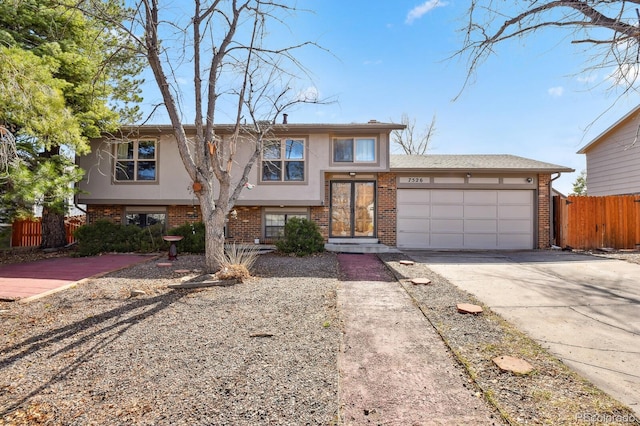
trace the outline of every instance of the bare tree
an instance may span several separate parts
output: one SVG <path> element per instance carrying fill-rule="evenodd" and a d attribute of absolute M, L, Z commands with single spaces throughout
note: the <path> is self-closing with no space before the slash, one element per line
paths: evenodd
<path fill-rule="evenodd" d="M 219 255 L 224 249 L 224 230 L 225 220 L 248 180 L 248 175 L 262 151 L 263 145 L 271 134 L 277 117 L 295 103 L 318 103 L 318 99 L 295 94 L 292 83 L 299 76 L 308 73 L 294 56 L 294 51 L 307 47 L 319 47 L 309 41 L 273 48 L 266 45 L 271 24 L 282 25 L 286 31 L 286 22 L 294 17 L 297 10 L 283 1 L 261 0 L 194 0 L 179 7 L 172 1 L 162 5 L 162 0 L 137 0 L 133 8 L 134 14 L 121 25 L 138 44 L 152 71 L 171 123 L 181 158 L 187 173 L 198 188 L 196 192 L 206 230 L 206 266 L 210 273 L 218 268 Z M 183 101 L 191 89 L 194 100 L 193 110 L 195 137 L 188 137 L 182 112 L 186 109 Z M 232 123 L 223 137 L 215 132 L 219 114 L 224 114 L 226 123 Z M 184 84 L 182 64 L 190 67 L 193 84 Z M 252 154 L 246 159 L 237 155 L 240 144 L 247 146 Z M 193 8 L 188 16 L 181 15 L 187 7 Z M 107 10 L 102 19 L 110 19 Z"/>
<path fill-rule="evenodd" d="M 481 63 L 489 57 L 500 43 L 515 38 L 524 38 L 549 28 L 559 28 L 566 32 L 571 43 L 584 45 L 586 57 L 585 71 L 606 70 L 609 74 L 613 85 L 623 88 L 627 91 L 636 89 L 640 51 L 640 36 L 638 0 L 568 0 L 524 1 L 507 2 L 492 0 L 472 0 L 466 16 L 464 47 L 457 54 L 468 56 L 468 73 L 466 85 Z"/>
<path fill-rule="evenodd" d="M 416 130 L 416 118 L 412 119 L 405 113 L 403 113 L 400 122 L 406 127 L 401 130 L 394 130 L 391 135 L 392 143 L 398 146 L 403 150 L 405 154 L 412 155 L 425 155 L 429 147 L 429 143 L 436 132 L 435 121 L 436 123 L 436 116 L 434 115 L 429 125 L 420 133 Z"/>

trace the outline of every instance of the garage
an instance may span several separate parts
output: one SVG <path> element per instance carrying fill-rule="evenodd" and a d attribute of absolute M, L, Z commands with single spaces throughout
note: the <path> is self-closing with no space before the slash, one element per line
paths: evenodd
<path fill-rule="evenodd" d="M 531 249 L 535 247 L 535 236 L 534 231 L 535 217 L 534 190 L 526 189 L 445 189 L 403 188 L 397 190 L 397 247 L 403 249 Z"/>

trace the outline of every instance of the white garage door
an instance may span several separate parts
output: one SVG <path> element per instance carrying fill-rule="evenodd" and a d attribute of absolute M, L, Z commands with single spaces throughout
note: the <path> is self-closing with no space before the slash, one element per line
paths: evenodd
<path fill-rule="evenodd" d="M 397 244 L 399 248 L 462 249 L 534 249 L 534 190 L 463 190 L 427 189 L 398 189 L 397 197 Z"/>

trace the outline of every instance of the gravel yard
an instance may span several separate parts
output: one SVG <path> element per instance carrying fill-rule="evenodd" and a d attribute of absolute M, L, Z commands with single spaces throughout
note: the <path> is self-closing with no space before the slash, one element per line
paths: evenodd
<path fill-rule="evenodd" d="M 330 424 L 336 421 L 338 409 L 338 375 L 336 366 L 340 340 L 340 331 L 336 309 L 337 265 L 335 255 L 326 254 L 301 259 L 262 254 L 255 266 L 254 278 L 236 285 L 195 290 L 169 290 L 166 285 L 178 283 L 183 275 L 174 271 L 187 268 L 195 276 L 203 263 L 202 256 L 182 256 L 171 269 L 157 267 L 153 261 L 135 266 L 28 304 L 0 303 L 2 331 L 0 349 L 0 424 L 104 425 L 109 424 L 235 424 Z M 131 290 L 144 290 L 144 295 L 131 297 Z"/>
<path fill-rule="evenodd" d="M 266 254 L 259 257 L 250 280 L 232 286 L 187 290 L 170 290 L 167 286 L 201 274 L 202 256 L 181 256 L 172 268 L 159 268 L 154 260 L 100 278 L 27 304 L 0 302 L 0 425 L 44 424 L 49 425 L 161 425 L 228 424 L 238 425 L 289 424 L 340 424 L 337 363 L 343 327 L 336 306 L 338 266 L 335 254 L 328 253 L 304 258 Z M 381 256 L 467 372 L 469 390 L 497 408 L 503 419 L 509 424 L 585 424 L 575 416 L 580 413 L 598 413 L 606 419 L 628 419 L 630 411 L 579 377 L 541 348 L 490 311 L 478 316 L 458 314 L 454 304 L 477 301 L 422 265 L 401 266 L 402 253 Z M 537 369 L 532 375 L 520 376 L 500 372 L 491 361 L 492 357 L 508 353 L 529 360 Z M 406 278 L 429 277 L 431 285 L 412 285 Z M 639 253 L 613 253 L 626 260 L 639 261 Z"/>

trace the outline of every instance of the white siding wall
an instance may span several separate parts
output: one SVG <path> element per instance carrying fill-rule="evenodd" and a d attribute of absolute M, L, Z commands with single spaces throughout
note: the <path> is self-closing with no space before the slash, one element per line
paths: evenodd
<path fill-rule="evenodd" d="M 587 194 L 595 196 L 636 193 L 640 192 L 640 142 L 633 144 L 640 124 L 639 120 L 632 120 L 619 127 L 605 140 L 596 145 L 586 154 L 587 168 Z"/>

